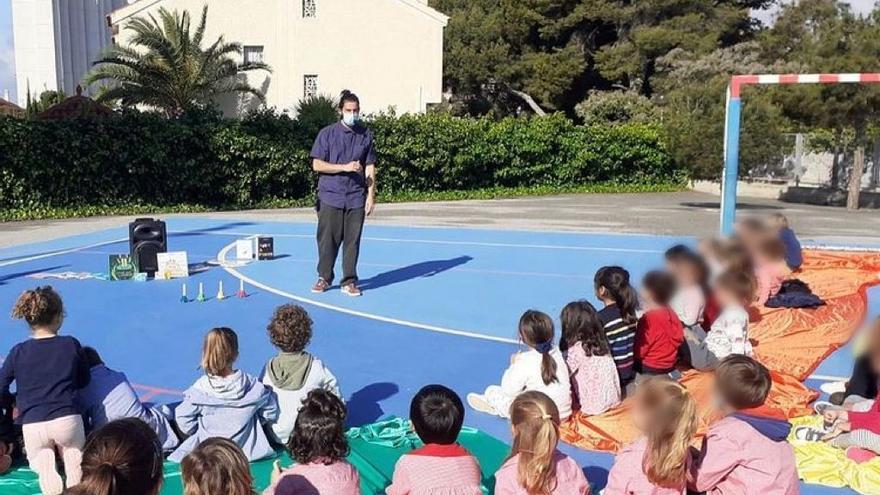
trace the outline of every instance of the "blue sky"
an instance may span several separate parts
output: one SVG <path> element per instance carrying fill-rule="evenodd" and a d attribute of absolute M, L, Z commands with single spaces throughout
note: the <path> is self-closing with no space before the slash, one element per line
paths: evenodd
<path fill-rule="evenodd" d="M 16 93 L 14 71 L 13 37 L 12 33 L 10 0 L 0 0 L 0 97 L 2 97 L 4 90 L 8 90 L 12 99 L 16 99 Z M 852 0 L 849 2 L 858 12 L 869 12 L 874 3 L 874 0 Z M 767 20 L 772 17 L 772 13 L 764 13 L 756 13 L 757 17 Z"/>

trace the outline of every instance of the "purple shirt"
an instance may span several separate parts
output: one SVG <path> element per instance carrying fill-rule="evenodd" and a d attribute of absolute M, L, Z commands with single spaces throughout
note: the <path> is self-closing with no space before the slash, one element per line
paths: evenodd
<path fill-rule="evenodd" d="M 324 128 L 320 131 L 315 141 L 310 154 L 311 158 L 321 160 L 328 163 L 341 165 L 358 160 L 364 167 L 375 164 L 376 157 L 372 132 L 361 125 L 357 125 L 353 128 L 346 127 L 341 121 Z M 357 173 L 320 174 L 318 186 L 318 197 L 321 202 L 338 209 L 347 209 L 364 208 L 367 190 L 365 171 Z"/>

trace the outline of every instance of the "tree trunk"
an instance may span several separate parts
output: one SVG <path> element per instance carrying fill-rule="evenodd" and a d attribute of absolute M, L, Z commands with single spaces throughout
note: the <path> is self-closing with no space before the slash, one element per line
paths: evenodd
<path fill-rule="evenodd" d="M 865 160 L 865 147 L 863 143 L 859 142 L 855 150 L 853 165 L 849 181 L 849 189 L 847 199 L 847 210 L 855 210 L 859 209 L 859 200 L 861 185 L 861 178 L 864 172 Z"/>
<path fill-rule="evenodd" d="M 830 186 L 832 190 L 837 190 L 839 185 L 840 166 L 841 158 L 841 153 L 842 131 L 838 129 L 835 132 L 835 139 L 830 181 Z"/>
<path fill-rule="evenodd" d="M 529 106 L 537 115 L 541 116 L 545 116 L 546 112 L 540 107 L 530 95 L 522 91 L 511 88 L 510 91 L 525 101 Z"/>
<path fill-rule="evenodd" d="M 873 189 L 877 188 L 880 183 L 880 138 L 876 138 L 874 142 L 873 156 L 872 167 L 872 172 L 871 176 L 870 187 Z"/>

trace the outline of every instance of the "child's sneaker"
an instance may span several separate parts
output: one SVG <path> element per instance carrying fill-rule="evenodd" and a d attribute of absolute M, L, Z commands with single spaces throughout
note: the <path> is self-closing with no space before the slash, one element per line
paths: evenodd
<path fill-rule="evenodd" d="M 495 415 L 495 411 L 491 404 L 489 403 L 483 395 L 474 393 L 469 393 L 467 396 L 467 401 L 471 408 L 479 412 Z"/>
<path fill-rule="evenodd" d="M 823 430 L 816 428 L 808 426 L 801 426 L 794 429 L 794 437 L 798 440 L 810 442 L 816 442 L 821 441 L 826 434 Z"/>
<path fill-rule="evenodd" d="M 847 448 L 845 452 L 846 457 L 856 463 L 859 464 L 870 461 L 878 455 L 872 451 L 858 447 L 852 446 Z"/>
<path fill-rule="evenodd" d="M 813 406 L 814 411 L 821 416 L 826 412 L 830 410 L 842 410 L 841 406 L 837 406 L 828 401 L 817 401 Z"/>

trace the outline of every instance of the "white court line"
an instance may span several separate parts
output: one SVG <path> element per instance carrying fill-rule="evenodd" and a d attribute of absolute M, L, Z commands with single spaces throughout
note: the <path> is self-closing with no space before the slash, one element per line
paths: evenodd
<path fill-rule="evenodd" d="M 91 244 L 79 247 L 60 250 L 22 258 L 18 258 L 3 262 L 0 262 L 0 267 L 8 266 L 25 262 L 37 260 L 59 255 L 67 254 L 85 250 L 104 246 L 121 242 L 128 241 L 128 237 L 119 239 Z"/>
<path fill-rule="evenodd" d="M 487 247 L 500 247 L 536 249 L 592 251 L 601 251 L 656 254 L 665 252 L 664 250 L 623 248 L 613 248 L 543 244 L 524 244 L 466 241 L 453 241 L 422 239 L 411 239 L 380 237 L 372 237 L 366 236 L 362 240 L 397 243 L 415 243 L 449 245 L 467 245 Z M 263 235 L 284 238 L 315 238 L 314 234 L 285 234 L 230 232 L 203 232 L 194 231 L 190 232 L 208 235 L 231 236 L 248 236 Z"/>
<path fill-rule="evenodd" d="M 831 375 L 815 374 L 810 376 L 806 379 L 808 379 L 831 382 L 844 382 L 849 380 L 849 377 L 840 377 Z"/>
<path fill-rule="evenodd" d="M 234 247 L 234 242 L 222 248 L 216 257 L 225 271 L 251 285 L 266 291 L 286 298 L 342 313 L 374 320 L 425 330 L 454 335 L 512 344 L 518 344 L 518 340 L 491 336 L 460 330 L 425 324 L 378 315 L 329 304 L 283 291 L 264 284 L 244 275 L 234 268 L 226 265 L 226 257 L 229 251 Z"/>

